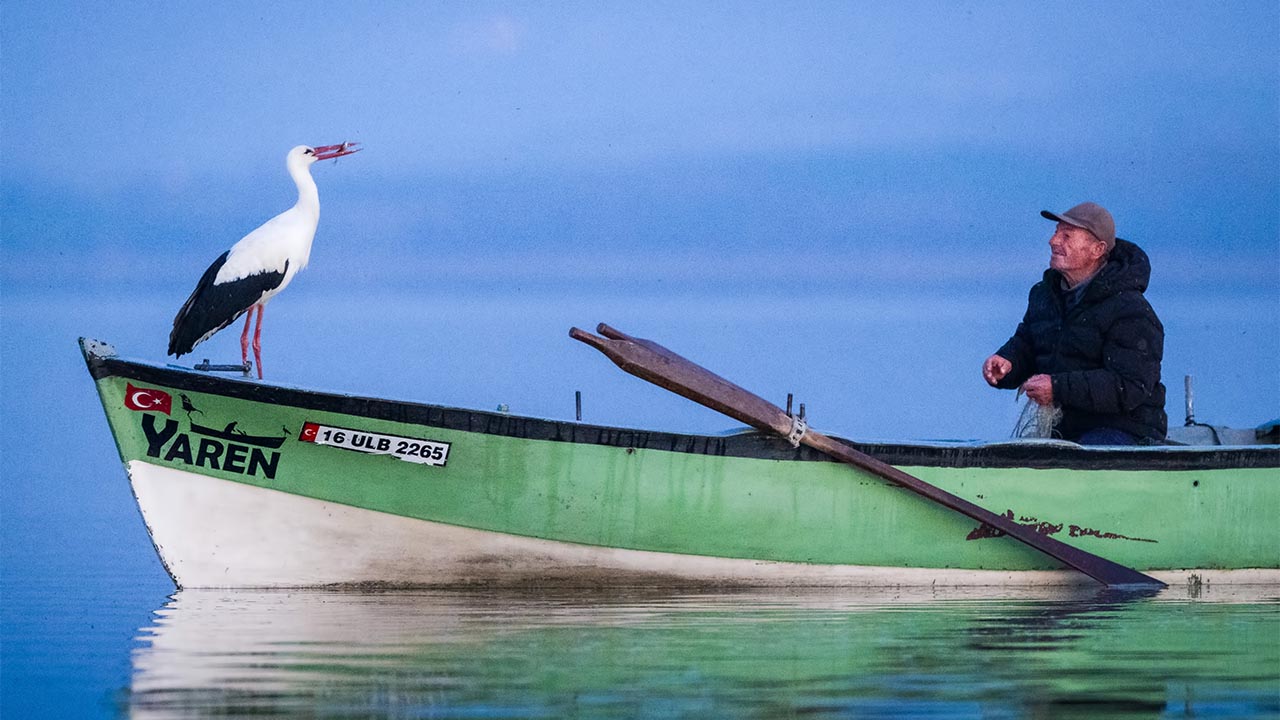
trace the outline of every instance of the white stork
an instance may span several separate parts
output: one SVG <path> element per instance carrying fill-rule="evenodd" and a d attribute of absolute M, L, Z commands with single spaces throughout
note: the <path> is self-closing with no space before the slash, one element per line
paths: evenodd
<path fill-rule="evenodd" d="M 247 362 L 250 325 L 256 309 L 258 319 L 252 342 L 258 377 L 263 378 L 260 337 L 263 313 L 266 303 L 288 285 L 296 274 L 306 266 L 317 227 L 320 209 L 317 187 L 310 174 L 310 166 L 317 161 L 341 157 L 358 151 L 358 142 L 316 147 L 296 146 L 287 154 L 287 168 L 298 189 L 298 199 L 295 205 L 252 231 L 220 256 L 205 272 L 175 318 L 167 352 L 179 358 L 248 311 L 241 338 L 242 362 Z"/>

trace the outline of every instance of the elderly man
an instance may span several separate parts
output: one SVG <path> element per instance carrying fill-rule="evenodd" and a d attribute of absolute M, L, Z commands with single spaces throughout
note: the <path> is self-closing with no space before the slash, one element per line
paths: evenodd
<path fill-rule="evenodd" d="M 1051 250 L 1050 268 L 1031 290 L 1026 312 L 1013 337 L 983 363 L 983 376 L 994 388 L 1020 388 L 1039 405 L 1059 405 L 1063 414 L 1054 434 L 1086 445 L 1126 445 L 1162 442 L 1166 434 L 1165 391 L 1160 378 L 1164 328 L 1143 294 L 1149 284 L 1150 266 L 1146 253 L 1133 243 L 1115 237 L 1114 221 L 1108 210 L 1088 201 L 1059 214 L 1043 211 L 1042 216 L 1058 223 L 1049 243 Z"/>

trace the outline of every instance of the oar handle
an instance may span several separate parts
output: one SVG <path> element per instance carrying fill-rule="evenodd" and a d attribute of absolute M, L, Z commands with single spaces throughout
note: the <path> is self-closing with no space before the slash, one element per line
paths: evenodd
<path fill-rule="evenodd" d="M 605 338 L 599 337 L 576 327 L 571 327 L 569 333 L 570 337 L 585 343 L 603 352 L 607 346 Z"/>
<path fill-rule="evenodd" d="M 763 431 L 789 435 L 793 420 L 780 408 L 652 341 L 632 337 L 601 322 L 597 329 L 606 337 L 598 337 L 575 327 L 570 330 L 570 336 L 594 347 L 625 371 Z"/>

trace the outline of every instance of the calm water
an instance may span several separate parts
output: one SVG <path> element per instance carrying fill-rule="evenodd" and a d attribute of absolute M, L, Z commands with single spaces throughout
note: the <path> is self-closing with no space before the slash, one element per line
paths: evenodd
<path fill-rule="evenodd" d="M 1120 596 L 1088 588 L 1066 591 L 768 591 L 673 594 L 638 591 L 600 593 L 392 592 L 375 593 L 180 591 L 163 600 L 135 625 L 98 607 L 95 616 L 124 630 L 106 658 L 47 653 L 31 690 L 16 690 L 6 666 L 5 716 L 120 716 L 151 718 L 218 716 L 464 718 L 801 717 L 1280 717 L 1280 589 L 1191 593 L 1184 586 L 1152 596 Z M 91 671 L 114 663 L 123 671 L 119 683 Z M 41 637 L 49 649 L 87 641 Z M 78 694 L 92 701 L 79 708 L 66 703 Z M 59 612 L 58 600 L 50 596 L 48 612 Z"/>

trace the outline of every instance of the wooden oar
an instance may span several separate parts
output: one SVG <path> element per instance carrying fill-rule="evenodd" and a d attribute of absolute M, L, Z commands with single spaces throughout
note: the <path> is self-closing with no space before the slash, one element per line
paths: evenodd
<path fill-rule="evenodd" d="M 1084 573 L 1109 587 L 1128 586 L 1163 587 L 1164 583 L 1140 572 L 1059 541 L 976 505 L 805 426 L 780 408 L 651 341 L 632 337 L 602 323 L 596 329 L 604 338 L 576 328 L 570 329 L 570 336 L 599 350 L 625 371 L 761 430 L 779 434 L 797 444 L 802 443 L 841 461 L 898 484 L 930 500 L 992 527 Z"/>

